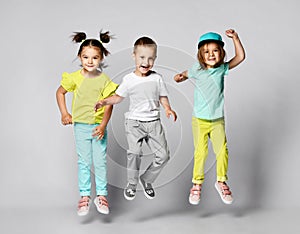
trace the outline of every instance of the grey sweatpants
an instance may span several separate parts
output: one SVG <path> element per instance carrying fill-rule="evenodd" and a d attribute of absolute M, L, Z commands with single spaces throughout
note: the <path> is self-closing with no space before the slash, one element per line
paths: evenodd
<path fill-rule="evenodd" d="M 142 152 L 142 148 L 143 142 L 146 142 L 150 149 L 153 154 L 155 155 L 152 161 L 144 173 L 141 177 L 146 183 L 153 183 L 170 157 L 169 149 L 168 148 L 167 143 L 162 125 L 159 119 L 154 121 L 147 122 L 143 122 L 136 120 L 126 119 L 125 123 L 125 127 L 128 144 L 129 147 L 127 151 L 127 177 L 128 183 L 133 184 L 138 184 L 140 166 L 141 162 Z"/>

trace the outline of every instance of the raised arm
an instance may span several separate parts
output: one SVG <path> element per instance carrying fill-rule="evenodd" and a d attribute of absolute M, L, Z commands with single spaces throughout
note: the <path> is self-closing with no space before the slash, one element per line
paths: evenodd
<path fill-rule="evenodd" d="M 186 80 L 187 78 L 188 80 L 188 71 L 184 71 L 184 72 L 177 74 L 174 76 L 174 80 L 177 82 L 181 82 Z"/>
<path fill-rule="evenodd" d="M 120 102 L 125 98 L 120 96 L 116 94 L 112 96 L 105 99 L 101 100 L 96 103 L 94 108 L 95 110 L 96 111 L 104 106 L 108 105 L 112 105 L 120 103 Z"/>
<path fill-rule="evenodd" d="M 239 65 L 245 58 L 245 52 L 242 44 L 236 31 L 232 29 L 228 29 L 230 30 L 226 30 L 226 32 L 225 32 L 228 37 L 233 39 L 233 42 L 235 50 L 235 55 L 229 62 L 229 69 L 231 69 Z"/>

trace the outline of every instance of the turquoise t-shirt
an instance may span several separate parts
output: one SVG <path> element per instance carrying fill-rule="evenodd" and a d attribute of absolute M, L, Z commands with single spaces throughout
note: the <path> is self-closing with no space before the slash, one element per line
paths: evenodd
<path fill-rule="evenodd" d="M 212 120 L 224 117 L 224 76 L 228 74 L 229 67 L 228 63 L 223 64 L 216 68 L 202 69 L 199 63 L 195 63 L 188 71 L 188 77 L 195 79 L 194 100 L 193 116 L 197 118 L 208 120 Z"/>

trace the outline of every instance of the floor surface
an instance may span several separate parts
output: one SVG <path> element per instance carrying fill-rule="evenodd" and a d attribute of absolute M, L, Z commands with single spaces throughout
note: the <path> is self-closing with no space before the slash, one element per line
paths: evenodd
<path fill-rule="evenodd" d="M 248 208 L 239 206 L 239 204 L 225 205 L 220 202 L 213 205 L 201 201 L 198 206 L 192 206 L 186 203 L 176 205 L 171 198 L 169 203 L 161 204 L 160 198 L 149 201 L 139 191 L 134 201 L 126 201 L 124 198 L 110 203 L 111 211 L 109 215 L 103 215 L 98 213 L 94 205 L 91 206 L 90 213 L 84 217 L 78 217 L 76 213 L 76 203 L 71 205 L 63 206 L 38 206 L 33 204 L 29 206 L 28 202 L 24 202 L 24 206 L 18 207 L 1 207 L 0 220 L 0 227 L 1 233 L 10 234 L 24 233 L 37 234 L 76 234 L 83 233 L 87 234 L 126 233 L 161 234 L 159 233 L 186 234 L 202 233 L 213 234 L 244 234 L 263 234 L 300 233 L 299 217 L 299 213 L 297 209 L 276 209 Z M 121 196 L 122 192 L 120 190 L 117 196 Z"/>

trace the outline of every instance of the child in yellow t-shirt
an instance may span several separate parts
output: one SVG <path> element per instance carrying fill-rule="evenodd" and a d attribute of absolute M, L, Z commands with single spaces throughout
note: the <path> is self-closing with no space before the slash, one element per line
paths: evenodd
<path fill-rule="evenodd" d="M 82 69 L 71 73 L 63 73 L 60 87 L 57 90 L 56 95 L 57 101 L 61 114 L 61 120 L 63 125 L 73 124 L 76 144 L 76 149 L 78 156 L 78 182 L 81 199 L 79 200 L 77 212 L 79 216 L 87 215 L 89 211 L 91 196 L 91 166 L 94 165 L 94 169 L 96 189 L 96 197 L 94 202 L 99 212 L 105 214 L 109 214 L 109 208 L 106 196 L 107 196 L 106 160 L 107 138 L 107 134 L 106 127 L 112 114 L 112 106 L 107 106 L 98 110 L 96 113 L 94 110 L 94 104 L 99 100 L 113 95 L 118 85 L 112 82 L 108 76 L 101 71 L 101 63 L 104 57 L 108 55 L 109 53 L 102 43 L 108 43 L 110 40 L 109 32 L 104 33 L 100 33 L 100 40 L 94 39 L 86 39 L 86 34 L 81 32 L 73 35 L 73 41 L 77 43 L 81 43 L 78 53 L 78 57 L 81 61 Z M 65 94 L 68 92 L 74 92 L 72 104 L 72 116 L 68 111 L 66 107 Z"/>

